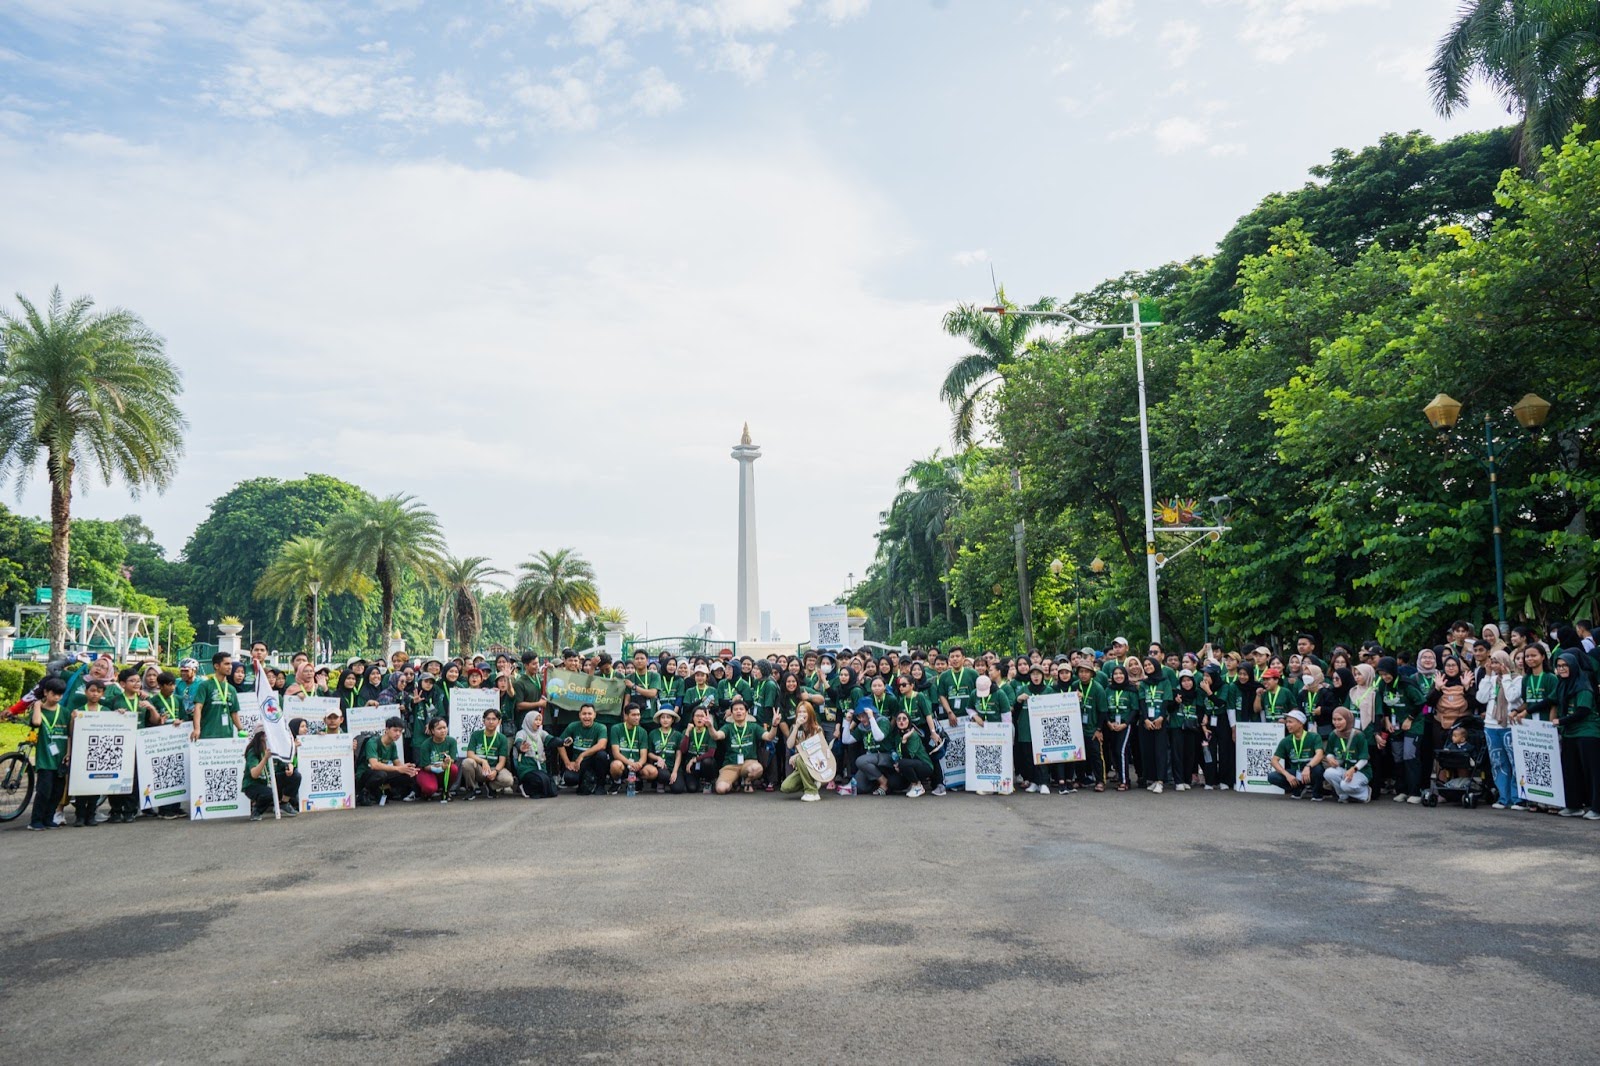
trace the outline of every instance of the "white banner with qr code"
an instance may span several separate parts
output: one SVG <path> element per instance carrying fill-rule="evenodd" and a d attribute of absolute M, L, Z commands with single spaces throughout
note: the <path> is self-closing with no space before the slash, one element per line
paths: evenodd
<path fill-rule="evenodd" d="M 247 739 L 206 739 L 193 742 L 189 748 L 190 820 L 207 820 L 243 817 L 249 815 L 250 801 L 242 794 L 242 787 Z"/>
<path fill-rule="evenodd" d="M 483 728 L 483 716 L 489 710 L 499 711 L 499 694 L 497 689 L 452 689 L 449 693 L 449 735 L 457 739 L 460 748 L 464 752 L 468 745 L 472 733 Z"/>
<path fill-rule="evenodd" d="M 1080 761 L 1086 758 L 1086 747 L 1083 733 L 1080 698 L 1076 692 L 1029 695 L 1027 707 L 1035 764 L 1047 764 Z"/>
<path fill-rule="evenodd" d="M 1553 723 L 1525 720 L 1510 729 L 1515 774 L 1522 795 L 1526 800 L 1546 806 L 1565 807 L 1565 790 L 1560 753 L 1558 727 Z"/>
<path fill-rule="evenodd" d="M 840 603 L 820 606 L 812 606 L 809 610 L 810 634 L 810 647 L 820 651 L 835 651 L 845 647 L 848 634 L 848 608 Z"/>
<path fill-rule="evenodd" d="M 346 731 L 352 737 L 365 733 L 379 733 L 383 732 L 387 718 L 400 715 L 399 707 L 393 705 L 368 707 L 363 705 L 350 708 L 345 712 Z"/>
<path fill-rule="evenodd" d="M 352 809 L 355 804 L 355 783 L 354 756 L 349 738 L 342 735 L 301 736 L 298 751 L 298 766 L 301 777 L 299 803 L 301 811 Z"/>
<path fill-rule="evenodd" d="M 964 787 L 966 776 L 966 724 L 962 723 L 954 726 L 945 725 L 947 740 L 940 755 L 944 783 L 947 789 L 960 789 Z"/>
<path fill-rule="evenodd" d="M 68 795 L 128 795 L 134 791 L 136 716 L 113 711 L 77 714 L 72 724 Z"/>
<path fill-rule="evenodd" d="M 1268 783 L 1272 756 L 1286 732 L 1282 723 L 1240 722 L 1237 726 L 1236 756 L 1237 778 L 1235 785 L 1238 792 L 1282 795 L 1282 790 Z"/>
<path fill-rule="evenodd" d="M 186 722 L 174 725 L 155 727 L 138 730 L 136 748 L 141 810 L 149 810 L 175 804 L 188 805 L 188 750 L 192 726 Z"/>
<path fill-rule="evenodd" d="M 313 735 L 326 733 L 326 716 L 330 713 L 339 713 L 339 700 L 333 696 L 313 697 L 285 696 L 281 702 L 284 717 L 288 720 L 299 718 L 306 720 L 309 733 Z"/>
<path fill-rule="evenodd" d="M 978 725 L 969 722 L 966 727 L 966 758 L 964 790 L 970 792 L 1011 794 L 1014 783 L 1013 746 L 1014 729 L 1009 723 L 989 723 Z"/>
<path fill-rule="evenodd" d="M 240 688 L 238 692 L 239 708 L 238 714 L 239 732 L 247 738 L 261 729 L 263 718 L 259 700 L 255 692 Z"/>

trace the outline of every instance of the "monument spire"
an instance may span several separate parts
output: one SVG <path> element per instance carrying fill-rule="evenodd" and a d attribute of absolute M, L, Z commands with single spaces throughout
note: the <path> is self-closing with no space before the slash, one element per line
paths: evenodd
<path fill-rule="evenodd" d="M 730 454 L 739 464 L 739 504 L 736 617 L 735 641 L 749 641 L 757 639 L 757 628 L 759 624 L 759 602 L 754 480 L 753 463 L 761 454 L 760 448 L 752 443 L 747 421 L 738 444 Z"/>

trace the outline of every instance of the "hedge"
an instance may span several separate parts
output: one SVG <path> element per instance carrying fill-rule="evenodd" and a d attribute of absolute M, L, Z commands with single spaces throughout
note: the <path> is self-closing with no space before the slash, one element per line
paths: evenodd
<path fill-rule="evenodd" d="M 0 708 L 9 706 L 17 701 L 25 691 L 31 690 L 45 674 L 45 667 L 42 663 L 30 661 L 0 661 Z"/>

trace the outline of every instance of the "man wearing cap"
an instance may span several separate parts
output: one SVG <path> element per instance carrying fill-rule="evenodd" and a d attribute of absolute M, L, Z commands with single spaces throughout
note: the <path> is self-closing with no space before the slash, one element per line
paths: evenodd
<path fill-rule="evenodd" d="M 673 707 L 663 706 L 655 714 L 656 729 L 650 733 L 642 773 L 643 780 L 652 786 L 654 791 L 660 793 L 668 785 L 677 753 L 683 742 L 683 734 L 673 727 L 679 716 Z"/>
<path fill-rule="evenodd" d="M 1282 673 L 1278 668 L 1270 667 L 1262 675 L 1262 684 L 1255 697 L 1254 711 L 1256 716 L 1255 720 L 1269 723 L 1281 721 L 1290 711 L 1300 709 L 1300 699 L 1293 691 L 1282 685 Z"/>
<path fill-rule="evenodd" d="M 1127 638 L 1118 635 L 1113 641 L 1109 650 L 1100 661 L 1099 669 L 1102 679 L 1108 680 L 1112 669 L 1119 665 L 1126 667 L 1127 660 L 1129 656 L 1129 644 Z"/>
<path fill-rule="evenodd" d="M 174 688 L 174 695 L 178 702 L 179 710 L 178 718 L 186 721 L 192 719 L 192 704 L 198 676 L 199 664 L 195 658 L 184 658 L 179 665 L 179 676 Z"/>
<path fill-rule="evenodd" d="M 1284 790 L 1286 797 L 1293 798 L 1309 797 L 1314 800 L 1321 800 L 1319 767 L 1325 756 L 1323 743 L 1319 735 L 1306 729 L 1307 718 L 1303 711 L 1296 709 L 1287 712 L 1283 720 L 1286 731 L 1285 737 L 1278 744 L 1271 758 L 1271 770 L 1268 775 L 1268 783 Z"/>

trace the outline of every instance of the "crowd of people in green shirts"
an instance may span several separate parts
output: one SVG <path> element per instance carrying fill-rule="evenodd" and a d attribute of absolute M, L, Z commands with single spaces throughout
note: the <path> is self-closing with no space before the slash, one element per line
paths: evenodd
<path fill-rule="evenodd" d="M 268 665 L 259 644 L 246 664 L 219 653 L 205 674 L 190 660 L 175 675 L 151 666 L 116 670 L 97 661 L 71 693 L 58 677 L 47 677 L 26 707 L 40 733 L 37 761 L 41 783 L 31 828 L 61 824 L 66 746 L 75 712 L 113 710 L 140 715 L 140 725 L 189 722 L 195 740 L 237 735 L 240 691 L 261 675 L 281 700 L 295 734 L 348 731 L 348 713 L 358 707 L 392 708 L 382 729 L 354 738 L 359 803 L 367 804 L 524 796 L 781 791 L 815 803 L 822 795 L 945 795 L 944 759 L 953 729 L 967 723 L 1006 723 L 1012 730 L 1017 783 L 1025 793 L 1229 790 L 1238 777 L 1233 739 L 1241 722 L 1282 722 L 1285 734 L 1272 756 L 1269 780 L 1289 797 L 1350 803 L 1385 797 L 1413 803 L 1462 773 L 1479 774 L 1494 809 L 1534 810 L 1512 769 L 1510 732 L 1526 720 L 1558 723 L 1566 792 L 1560 815 L 1600 820 L 1600 723 L 1592 681 L 1600 664 L 1588 623 L 1555 626 L 1544 639 L 1529 628 L 1474 627 L 1463 621 L 1451 625 L 1442 642 L 1410 654 L 1368 643 L 1323 649 L 1305 632 L 1280 652 L 1263 645 L 1179 653 L 1152 643 L 1136 655 L 1125 640 L 1054 656 L 944 650 L 807 652 L 754 659 L 726 648 L 714 656 L 576 654 L 414 661 L 405 655 L 320 668 L 298 655 L 285 672 Z M 1036 763 L 1026 705 L 1034 695 L 1077 693 L 1088 757 L 1071 763 Z M 259 732 L 247 751 L 244 787 L 259 815 L 270 812 L 273 793 L 289 812 L 301 784 L 294 766 L 269 754 Z M 593 705 L 559 706 L 546 695 L 546 672 L 553 667 L 617 679 L 626 694 L 621 706 L 603 714 Z M 449 732 L 449 692 L 457 687 L 494 689 L 497 705 L 463 744 Z M 838 775 L 827 781 L 797 751 L 818 736 L 831 753 Z M 319 717 L 294 715 L 296 701 L 333 696 L 340 708 Z M 96 824 L 96 797 L 74 797 L 77 825 Z M 108 820 L 135 821 L 134 797 L 114 797 Z"/>

